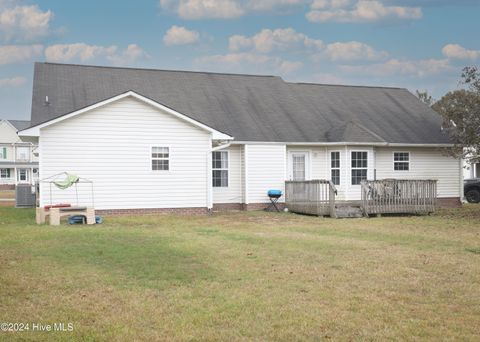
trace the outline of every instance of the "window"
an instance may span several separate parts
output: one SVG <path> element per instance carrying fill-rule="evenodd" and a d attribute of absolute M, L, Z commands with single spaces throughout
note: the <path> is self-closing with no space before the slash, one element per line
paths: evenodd
<path fill-rule="evenodd" d="M 410 158 L 409 152 L 394 152 L 394 170 L 397 171 L 409 171 L 409 164 Z"/>
<path fill-rule="evenodd" d="M 368 152 L 351 152 L 351 185 L 359 185 L 362 181 L 367 179 L 368 163 Z"/>
<path fill-rule="evenodd" d="M 212 153 L 212 181 L 213 187 L 228 187 L 228 151 L 216 151 Z"/>
<path fill-rule="evenodd" d="M 16 148 L 17 154 L 17 160 L 29 161 L 29 154 L 30 148 L 28 147 L 18 147 Z"/>
<path fill-rule="evenodd" d="M 340 152 L 331 152 L 331 179 L 334 185 L 340 185 Z"/>
<path fill-rule="evenodd" d="M 7 150 L 6 152 L 7 148 L 5 147 L 0 147 L 0 159 L 6 159 L 7 157 Z"/>
<path fill-rule="evenodd" d="M 5 179 L 9 179 L 11 175 L 10 173 L 10 169 L 0 169 L 0 178 Z"/>
<path fill-rule="evenodd" d="M 28 170 L 26 169 L 18 169 L 18 181 L 28 181 Z"/>
<path fill-rule="evenodd" d="M 167 147 L 152 147 L 151 153 L 152 165 L 152 170 L 157 171 L 168 171 L 169 169 L 169 148 Z"/>

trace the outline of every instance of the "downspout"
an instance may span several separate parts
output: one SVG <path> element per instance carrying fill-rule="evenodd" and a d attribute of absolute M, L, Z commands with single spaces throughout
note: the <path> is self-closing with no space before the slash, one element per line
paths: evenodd
<path fill-rule="evenodd" d="M 459 158 L 459 177 L 460 197 L 460 201 L 463 202 L 465 201 L 464 196 L 464 188 L 463 169 L 463 162 L 462 158 Z M 474 167 L 474 164 L 473 165 Z"/>

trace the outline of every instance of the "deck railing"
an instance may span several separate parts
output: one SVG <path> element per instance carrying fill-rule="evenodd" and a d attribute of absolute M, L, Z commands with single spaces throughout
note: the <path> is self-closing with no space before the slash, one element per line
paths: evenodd
<path fill-rule="evenodd" d="M 311 180 L 307 181 L 286 181 L 285 188 L 285 196 L 286 206 L 291 212 L 307 214 L 320 216 L 329 215 L 335 218 L 335 202 L 336 190 L 334 184 L 328 180 Z"/>
<path fill-rule="evenodd" d="M 384 179 L 386 180 L 366 181 L 362 181 L 361 186 L 361 193 L 362 197 L 361 201 L 362 209 L 365 215 L 375 214 L 394 213 L 428 214 L 435 211 L 436 204 L 437 184 L 437 180 L 412 180 Z"/>

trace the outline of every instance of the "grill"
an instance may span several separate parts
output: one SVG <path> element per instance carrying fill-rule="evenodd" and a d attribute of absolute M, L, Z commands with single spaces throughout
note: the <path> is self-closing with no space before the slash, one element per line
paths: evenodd
<path fill-rule="evenodd" d="M 265 210 L 268 211 L 273 211 L 280 212 L 280 210 L 277 205 L 278 200 L 280 199 L 282 195 L 282 191 L 280 190 L 269 190 L 267 193 L 271 203 L 269 205 Z"/>

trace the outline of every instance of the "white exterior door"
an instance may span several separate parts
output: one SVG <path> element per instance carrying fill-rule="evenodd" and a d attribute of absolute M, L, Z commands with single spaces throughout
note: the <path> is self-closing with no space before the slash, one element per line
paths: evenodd
<path fill-rule="evenodd" d="M 289 180 L 300 181 L 307 180 L 310 178 L 310 174 L 309 153 L 305 151 L 289 151 Z"/>

